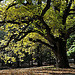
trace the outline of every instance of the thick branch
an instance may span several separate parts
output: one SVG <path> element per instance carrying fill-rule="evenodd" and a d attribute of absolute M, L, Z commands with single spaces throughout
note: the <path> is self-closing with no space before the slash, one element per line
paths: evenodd
<path fill-rule="evenodd" d="M 33 40 L 32 38 L 29 38 L 29 41 L 42 43 L 43 44 L 51 48 L 52 49 L 54 49 L 54 46 L 50 45 L 49 44 L 44 42 L 45 41 L 41 41 L 40 39 Z"/>
<path fill-rule="evenodd" d="M 62 20 L 63 24 L 63 26 L 66 22 L 66 18 L 68 17 L 70 9 L 72 2 L 72 0 L 70 0 L 69 4 L 68 5 L 64 11 L 63 14 L 63 22 Z"/>
<path fill-rule="evenodd" d="M 75 11 L 75 9 L 70 9 L 70 11 Z"/>
<path fill-rule="evenodd" d="M 47 40 L 52 43 L 56 43 L 54 41 L 55 39 L 53 35 L 51 33 L 51 27 L 50 29 L 48 25 L 47 25 L 43 19 L 43 17 L 39 16 L 38 18 L 45 27 L 47 34 Z"/>
<path fill-rule="evenodd" d="M 18 4 L 19 3 L 12 3 L 14 4 L 10 4 L 6 9 L 7 10 L 11 7 L 12 7 Z"/>
<path fill-rule="evenodd" d="M 47 0 L 47 5 L 46 6 L 42 11 L 41 17 L 42 15 L 43 17 L 46 12 L 50 7 L 51 0 Z"/>
<path fill-rule="evenodd" d="M 69 13 L 69 15 L 75 14 L 75 13 Z"/>
<path fill-rule="evenodd" d="M 11 3 L 11 5 L 10 3 L 6 9 L 4 20 L 5 20 L 7 16 L 6 13 L 9 8 L 14 6 L 18 4 L 19 3 Z"/>
<path fill-rule="evenodd" d="M 31 30 L 26 32 L 20 32 L 20 34 L 19 35 L 23 34 L 24 33 L 24 35 L 19 38 L 19 36 L 15 38 L 15 40 L 14 38 L 15 42 L 19 41 L 25 37 L 27 35 L 32 32 Z"/>
<path fill-rule="evenodd" d="M 9 5 L 6 9 L 6 11 L 10 8 L 18 4 L 19 3 L 13 3 L 9 4 Z M 25 6 L 27 6 L 28 3 L 29 5 L 29 2 L 25 3 L 21 3 Z M 6 14 L 4 19 L 5 20 L 7 15 Z"/>
<path fill-rule="evenodd" d="M 44 34 L 39 31 L 36 30 L 31 30 L 26 32 L 20 32 L 19 35 L 15 39 L 16 42 L 19 41 L 24 38 L 26 35 L 28 35 L 29 33 L 31 33 L 31 32 L 35 32 L 41 35 L 41 36 L 45 37 Z M 22 35 L 23 33 L 24 35 Z M 22 35 L 22 36 L 21 35 Z M 21 37 L 20 36 L 21 36 Z M 19 37 L 20 37 L 20 38 Z"/>
<path fill-rule="evenodd" d="M 26 34 L 24 35 L 20 38 L 17 38 L 16 35 L 18 34 L 13 34 L 8 41 L 7 44 L 1 47 L 0 48 L 1 51 L 2 49 L 7 47 L 13 38 L 15 42 L 19 41 L 25 37 L 28 33 L 31 33 L 31 31 L 29 31 L 24 33 Z"/>
<path fill-rule="evenodd" d="M 1 26 L 3 26 L 1 24 L 6 23 L 18 24 L 20 25 L 20 23 L 25 23 L 29 24 L 30 21 L 32 23 L 35 18 L 36 21 L 37 17 L 36 16 L 32 16 L 34 17 L 28 19 L 27 21 L 25 20 L 20 22 L 16 22 L 16 20 L 9 21 L 11 20 L 5 21 L 0 21 L 0 27 Z"/>
<path fill-rule="evenodd" d="M 13 34 L 9 39 L 6 45 L 5 45 L 1 47 L 0 48 L 1 49 L 2 49 L 8 46 L 11 40 L 14 39 L 14 40 L 19 37 L 16 37 L 17 34 Z M 21 29 L 23 30 L 21 31 L 26 30 L 26 28 L 30 25 L 28 25 L 23 29 Z M 20 35 L 21 33 L 22 32 L 19 33 Z M 22 38 L 18 39 L 21 40 L 21 39 Z M 17 41 L 18 41 L 18 40 L 17 39 Z"/>
<path fill-rule="evenodd" d="M 66 0 L 67 5 L 68 4 L 68 0 Z"/>
<path fill-rule="evenodd" d="M 21 25 L 20 24 L 19 22 L 12 21 L 8 20 L 10 21 L 0 21 L 0 24 L 4 23 L 8 23 L 17 24 Z M 2 26 L 1 24 L 0 26 Z"/>

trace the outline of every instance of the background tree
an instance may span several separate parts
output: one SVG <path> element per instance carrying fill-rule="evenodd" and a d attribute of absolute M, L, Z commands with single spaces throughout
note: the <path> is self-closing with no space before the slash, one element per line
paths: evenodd
<path fill-rule="evenodd" d="M 67 40 L 67 49 L 68 49 L 72 46 L 70 45 L 74 45 L 75 43 L 75 32 L 73 32 L 69 37 Z"/>
<path fill-rule="evenodd" d="M 75 45 L 72 45 L 68 51 L 67 52 L 68 57 L 72 59 L 74 59 L 74 65 L 75 63 Z"/>
<path fill-rule="evenodd" d="M 74 59 L 74 65 L 75 63 L 75 32 L 73 32 L 70 36 L 67 41 L 67 47 L 68 49 L 67 54 L 68 58 L 73 59 Z"/>

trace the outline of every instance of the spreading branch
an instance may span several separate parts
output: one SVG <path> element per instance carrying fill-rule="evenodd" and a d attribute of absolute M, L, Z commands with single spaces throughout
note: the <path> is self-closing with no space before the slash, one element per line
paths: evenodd
<path fill-rule="evenodd" d="M 0 26 L 2 26 L 2 23 L 8 23 L 17 24 L 21 25 L 20 24 L 19 22 L 12 21 L 8 20 L 10 21 L 0 21 Z"/>
<path fill-rule="evenodd" d="M 6 11 L 10 8 L 18 4 L 18 2 L 14 3 L 9 4 L 7 8 L 6 7 Z M 21 3 L 25 6 L 26 6 L 31 3 L 28 2 L 26 3 Z M 6 19 L 7 15 L 5 13 L 5 16 L 4 21 Z"/>
<path fill-rule="evenodd" d="M 14 39 L 15 42 L 19 41 L 28 35 L 29 33 L 31 33 L 31 32 L 35 32 L 41 35 L 41 36 L 44 36 L 44 34 L 36 30 L 32 31 L 32 30 L 26 32 L 21 32 L 19 33 L 18 37 L 17 34 L 14 34 L 9 39 L 6 45 L 3 45 L 2 47 L 0 47 L 0 50 L 2 50 L 8 46 L 9 46 L 10 41 L 11 42 L 12 39 Z M 22 35 L 24 33 L 24 35 Z M 25 28 L 24 28 L 25 29 Z M 17 36 L 17 37 L 16 37 Z M 20 37 L 21 36 L 21 37 Z M 19 38 L 20 37 L 20 38 Z"/>
<path fill-rule="evenodd" d="M 20 32 L 19 35 L 14 40 L 17 42 L 17 41 L 19 41 L 24 38 L 26 35 L 28 35 L 29 33 L 35 32 L 41 35 L 41 36 L 45 37 L 44 34 L 37 30 L 31 30 L 26 32 Z M 24 35 L 22 35 L 23 33 Z M 21 35 L 22 35 L 22 36 Z M 20 36 L 21 36 L 21 37 Z M 19 38 L 20 37 L 20 38 Z"/>
<path fill-rule="evenodd" d="M 51 0 L 47 0 L 47 4 L 45 8 L 42 10 L 41 16 L 45 16 L 44 15 L 46 12 L 50 7 Z"/>
<path fill-rule="evenodd" d="M 54 49 L 54 46 L 53 45 L 49 45 L 49 44 L 45 42 L 40 40 L 40 39 L 33 40 L 32 38 L 29 38 L 29 41 L 42 43 L 43 44 L 51 48 L 52 49 Z"/>
<path fill-rule="evenodd" d="M 0 21 L 0 26 L 1 26 L 5 23 L 9 23 L 16 24 L 20 25 L 21 23 L 25 23 L 29 24 L 30 21 L 32 23 L 35 18 L 36 21 L 37 17 L 35 16 L 31 17 L 33 18 L 29 18 L 26 22 L 26 20 L 18 22 L 16 22 L 16 20 L 9 21 L 11 20 L 6 21 L 4 20 L 5 21 Z"/>
<path fill-rule="evenodd" d="M 12 7 L 18 4 L 19 3 L 13 3 L 9 5 L 6 9 L 7 10 L 11 7 Z"/>
<path fill-rule="evenodd" d="M 49 27 L 45 22 L 43 19 L 43 17 L 39 16 L 38 17 L 38 18 L 45 27 L 47 33 L 47 37 L 48 41 L 52 42 L 50 43 L 56 43 L 54 41 L 55 39 L 53 35 L 51 33 L 51 28 L 49 28 Z"/>
<path fill-rule="evenodd" d="M 13 38 L 15 42 L 19 41 L 25 37 L 28 33 L 31 33 L 31 31 L 25 32 L 25 35 L 24 35 L 20 38 L 15 37 L 17 36 L 17 34 L 13 34 L 9 39 L 6 45 L 3 45 L 1 48 L 0 46 L 0 50 L 2 50 L 8 46 L 9 46 L 9 44 Z"/>
<path fill-rule="evenodd" d="M 72 2 L 72 0 L 70 0 L 70 1 L 63 13 L 63 19 L 62 22 L 64 26 L 66 22 L 66 20 L 67 16 L 68 17 L 70 9 Z"/>
<path fill-rule="evenodd" d="M 69 15 L 71 15 L 75 14 L 75 13 L 69 13 Z"/>
<path fill-rule="evenodd" d="M 68 0 L 66 0 L 67 5 L 68 4 Z"/>
<path fill-rule="evenodd" d="M 75 11 L 75 9 L 70 9 L 70 11 Z"/>

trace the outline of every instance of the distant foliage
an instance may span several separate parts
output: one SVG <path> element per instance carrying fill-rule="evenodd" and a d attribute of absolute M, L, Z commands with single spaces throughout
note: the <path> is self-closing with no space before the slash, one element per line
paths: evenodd
<path fill-rule="evenodd" d="M 74 58 L 75 60 L 75 32 L 71 34 L 69 39 L 67 40 L 67 44 L 68 48 L 67 55 L 69 58 Z"/>

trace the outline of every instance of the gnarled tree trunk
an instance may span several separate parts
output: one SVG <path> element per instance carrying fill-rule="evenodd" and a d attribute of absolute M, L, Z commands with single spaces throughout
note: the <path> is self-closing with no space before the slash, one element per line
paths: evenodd
<path fill-rule="evenodd" d="M 59 39 L 56 44 L 56 48 L 57 47 L 54 53 L 55 53 L 56 57 L 56 67 L 63 68 L 69 68 L 69 64 L 67 59 L 66 48 L 66 41 L 65 41 L 61 39 Z"/>

